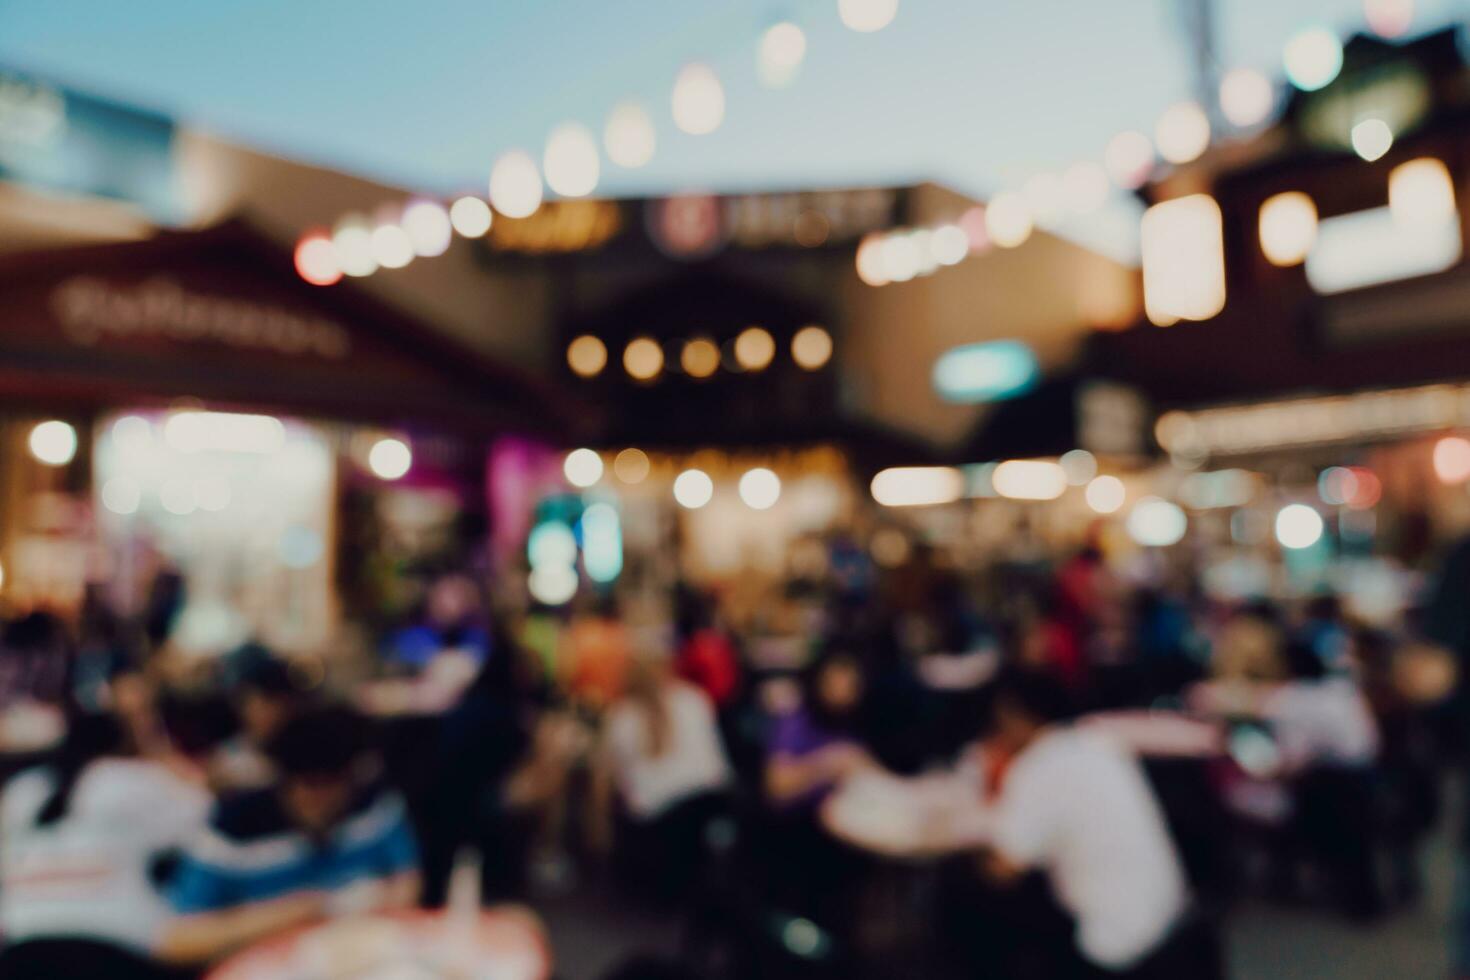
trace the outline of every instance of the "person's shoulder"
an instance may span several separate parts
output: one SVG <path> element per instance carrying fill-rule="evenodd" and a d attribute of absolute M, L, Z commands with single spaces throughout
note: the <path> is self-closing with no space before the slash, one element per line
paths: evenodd
<path fill-rule="evenodd" d="M 249 843 L 287 832 L 292 828 L 273 788 L 267 787 L 238 792 L 224 796 L 215 803 L 209 822 L 210 831 L 222 838 L 239 843 Z"/>
<path fill-rule="evenodd" d="M 381 785 L 374 785 L 365 789 L 357 795 L 334 835 L 344 844 L 363 844 L 383 838 L 396 831 L 407 820 L 407 809 L 403 799 L 396 791 Z"/>

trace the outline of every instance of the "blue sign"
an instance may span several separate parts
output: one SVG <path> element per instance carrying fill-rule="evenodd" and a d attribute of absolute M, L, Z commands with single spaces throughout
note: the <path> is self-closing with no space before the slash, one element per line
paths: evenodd
<path fill-rule="evenodd" d="M 1035 384 L 1039 376 L 1039 367 L 1032 350 L 1024 343 L 1013 339 L 960 346 L 942 354 L 933 367 L 932 382 L 936 393 L 946 401 L 965 404 L 976 404 L 1005 399 L 1024 393 Z"/>
<path fill-rule="evenodd" d="M 0 69 L 0 178 L 55 192 L 108 198 L 134 204 L 155 220 L 168 224 L 180 222 L 184 217 L 176 185 L 173 149 L 175 126 L 167 117 L 122 106 Z"/>

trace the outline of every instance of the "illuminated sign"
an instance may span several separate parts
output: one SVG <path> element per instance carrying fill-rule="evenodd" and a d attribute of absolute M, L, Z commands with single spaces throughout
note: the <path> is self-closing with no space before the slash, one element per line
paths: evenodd
<path fill-rule="evenodd" d="M 961 346 L 942 355 L 934 365 L 932 381 L 936 393 L 946 401 L 965 404 L 975 404 L 1005 399 L 1023 393 L 1034 385 L 1039 375 L 1039 368 L 1034 354 L 1026 344 L 1014 339 Z"/>
<path fill-rule="evenodd" d="M 1306 277 L 1315 291 L 1325 295 L 1437 273 L 1449 268 L 1458 262 L 1463 252 L 1459 216 L 1452 212 L 1444 221 L 1411 223 L 1395 220 L 1392 208 L 1384 207 L 1322 219 L 1319 224 L 1317 239 L 1306 258 Z"/>

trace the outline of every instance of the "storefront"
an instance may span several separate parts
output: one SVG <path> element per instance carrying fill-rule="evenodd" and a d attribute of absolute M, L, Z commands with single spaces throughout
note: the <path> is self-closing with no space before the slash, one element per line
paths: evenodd
<path fill-rule="evenodd" d="M 5 426 L 0 451 L 0 550 L 6 602 L 76 608 L 89 585 L 106 586 L 115 604 L 137 612 L 161 570 L 179 575 L 185 599 L 172 639 L 185 648 L 206 652 L 253 635 L 290 650 L 316 650 L 337 640 L 341 623 L 389 615 L 413 603 L 416 568 L 485 566 L 494 524 L 490 484 L 518 478 L 493 472 L 496 440 L 558 441 L 565 404 L 526 378 L 477 357 L 348 286 L 317 290 L 294 274 L 291 255 L 239 223 L 196 233 L 164 234 L 143 243 L 72 249 L 14 257 L 0 265 L 0 404 Z"/>

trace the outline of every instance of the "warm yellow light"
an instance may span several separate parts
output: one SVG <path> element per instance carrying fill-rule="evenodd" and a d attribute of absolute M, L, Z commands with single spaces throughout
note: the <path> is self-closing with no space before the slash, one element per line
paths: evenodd
<path fill-rule="evenodd" d="M 649 381 L 655 379 L 663 369 L 664 357 L 661 346 L 651 338 L 641 337 L 630 342 L 625 349 L 623 359 L 624 368 L 631 377 L 640 381 Z"/>
<path fill-rule="evenodd" d="M 859 278 L 869 286 L 886 286 L 891 280 L 887 273 L 884 255 L 884 236 L 876 231 L 864 236 L 856 252 L 856 268 Z"/>
<path fill-rule="evenodd" d="M 1220 82 L 1219 99 L 1222 113 L 1232 125 L 1244 129 L 1259 125 L 1269 116 L 1276 104 L 1276 91 L 1270 80 L 1262 72 L 1248 68 L 1236 68 L 1226 73 Z"/>
<path fill-rule="evenodd" d="M 1058 463 L 1041 460 L 1011 460 L 1000 463 L 991 474 L 992 486 L 999 495 L 1012 499 L 1033 500 L 1051 500 L 1063 495 L 1068 484 L 1065 471 Z"/>
<path fill-rule="evenodd" d="M 965 491 L 964 478 L 960 470 L 949 467 L 898 467 L 882 470 L 873 478 L 870 488 L 873 497 L 879 504 L 892 507 L 933 505 L 949 503 L 959 500 Z"/>
<path fill-rule="evenodd" d="M 597 376 L 605 368 L 608 358 L 607 348 L 598 337 L 590 335 L 583 335 L 574 339 L 567 347 L 567 362 L 572 371 L 580 377 L 589 378 Z"/>
<path fill-rule="evenodd" d="M 1024 198 L 1015 192 L 1002 192 L 989 202 L 986 211 L 986 228 L 991 242 L 1002 248 L 1012 248 L 1020 246 L 1030 237 L 1034 226 L 1032 215 Z"/>
<path fill-rule="evenodd" d="M 388 269 L 398 269 L 406 266 L 414 259 L 414 249 L 411 241 L 404 229 L 396 224 L 389 223 L 381 225 L 374 230 L 371 237 L 373 256 L 379 266 Z"/>
<path fill-rule="evenodd" d="M 491 172 L 489 184 L 489 203 L 501 213 L 512 218 L 528 217 L 539 209 L 543 196 L 542 181 L 534 160 L 523 150 L 512 150 L 502 155 L 495 163 Z"/>
<path fill-rule="evenodd" d="M 768 367 L 775 355 L 775 343 L 770 333 L 761 327 L 752 326 L 743 331 L 736 339 L 734 350 L 737 363 L 746 371 L 757 372 Z"/>
<path fill-rule="evenodd" d="M 648 456 L 641 450 L 636 448 L 627 448 L 618 453 L 613 462 L 613 472 L 619 480 L 630 485 L 641 483 L 649 474 L 651 466 Z"/>
<path fill-rule="evenodd" d="M 673 485 L 673 493 L 677 503 L 687 509 L 699 509 L 709 503 L 713 495 L 713 481 L 704 471 L 697 469 L 689 469 L 680 473 L 676 478 Z"/>
<path fill-rule="evenodd" d="M 716 373 L 720 364 L 720 349 L 711 339 L 700 337 L 689 341 L 683 346 L 680 362 L 685 373 L 694 378 L 701 379 L 707 378 Z"/>
<path fill-rule="evenodd" d="M 1145 309 L 1150 320 L 1158 325 L 1167 325 L 1180 320 L 1207 320 L 1223 310 L 1226 296 L 1222 215 L 1218 204 L 1209 195 L 1197 194 L 1154 205 L 1145 212 L 1141 224 L 1141 240 Z"/>
<path fill-rule="evenodd" d="M 486 234 L 492 226 L 493 214 L 488 204 L 480 198 L 473 196 L 463 196 L 455 201 L 450 208 L 450 220 L 456 232 L 467 238 L 478 238 Z"/>
<path fill-rule="evenodd" d="M 78 440 L 75 428 L 66 422 L 58 420 L 48 420 L 40 423 L 33 427 L 28 438 L 28 447 L 32 456 L 38 461 L 49 466 L 61 466 L 71 462 L 77 450 Z"/>
<path fill-rule="evenodd" d="M 809 325 L 798 331 L 793 337 L 791 347 L 793 359 L 799 367 L 809 371 L 818 370 L 827 364 L 833 354 L 833 342 L 829 333 L 818 325 Z"/>
<path fill-rule="evenodd" d="M 1395 222 L 1404 226 L 1438 225 L 1457 218 L 1454 185 L 1449 170 L 1443 161 L 1433 158 L 1419 158 L 1399 165 L 1390 172 L 1388 185 L 1390 211 Z"/>
<path fill-rule="evenodd" d="M 609 115 L 604 134 L 604 144 L 609 160 L 621 167 L 633 169 L 646 165 L 652 158 L 655 152 L 657 140 L 653 122 L 646 110 L 637 102 L 624 102 L 615 107 Z"/>
<path fill-rule="evenodd" d="M 1263 202 L 1259 212 L 1259 237 L 1263 253 L 1272 264 L 1279 266 L 1294 266 L 1304 261 L 1316 240 L 1318 221 L 1318 212 L 1312 199 L 1305 193 L 1294 191 L 1274 195 Z"/>
<path fill-rule="evenodd" d="M 1209 118 L 1201 106 L 1193 100 L 1174 104 L 1160 116 L 1155 129 L 1155 141 L 1160 155 L 1167 161 L 1174 164 L 1186 164 L 1200 157 L 1209 146 L 1211 134 Z"/>
<path fill-rule="evenodd" d="M 1086 502 L 1093 511 L 1100 514 L 1110 514 L 1119 510 L 1124 504 L 1126 497 L 1125 487 L 1121 480 L 1112 475 L 1101 475 L 1088 482 L 1084 492 Z"/>
<path fill-rule="evenodd" d="M 583 197 L 593 193 L 600 175 L 600 163 L 596 139 L 592 132 L 580 123 L 571 122 L 558 125 L 549 135 L 544 152 L 543 167 L 546 183 L 553 192 L 564 197 Z"/>
<path fill-rule="evenodd" d="M 672 114 L 677 127 L 692 135 L 704 135 L 714 132 L 722 123 L 725 112 L 725 96 L 723 87 L 716 73 L 708 65 L 694 63 L 685 66 L 677 75 L 672 96 Z"/>
<path fill-rule="evenodd" d="M 586 448 L 580 448 L 569 452 L 564 461 L 564 475 L 569 483 L 578 488 L 589 488 L 601 480 L 604 470 L 604 464 L 601 457 L 596 451 Z"/>

